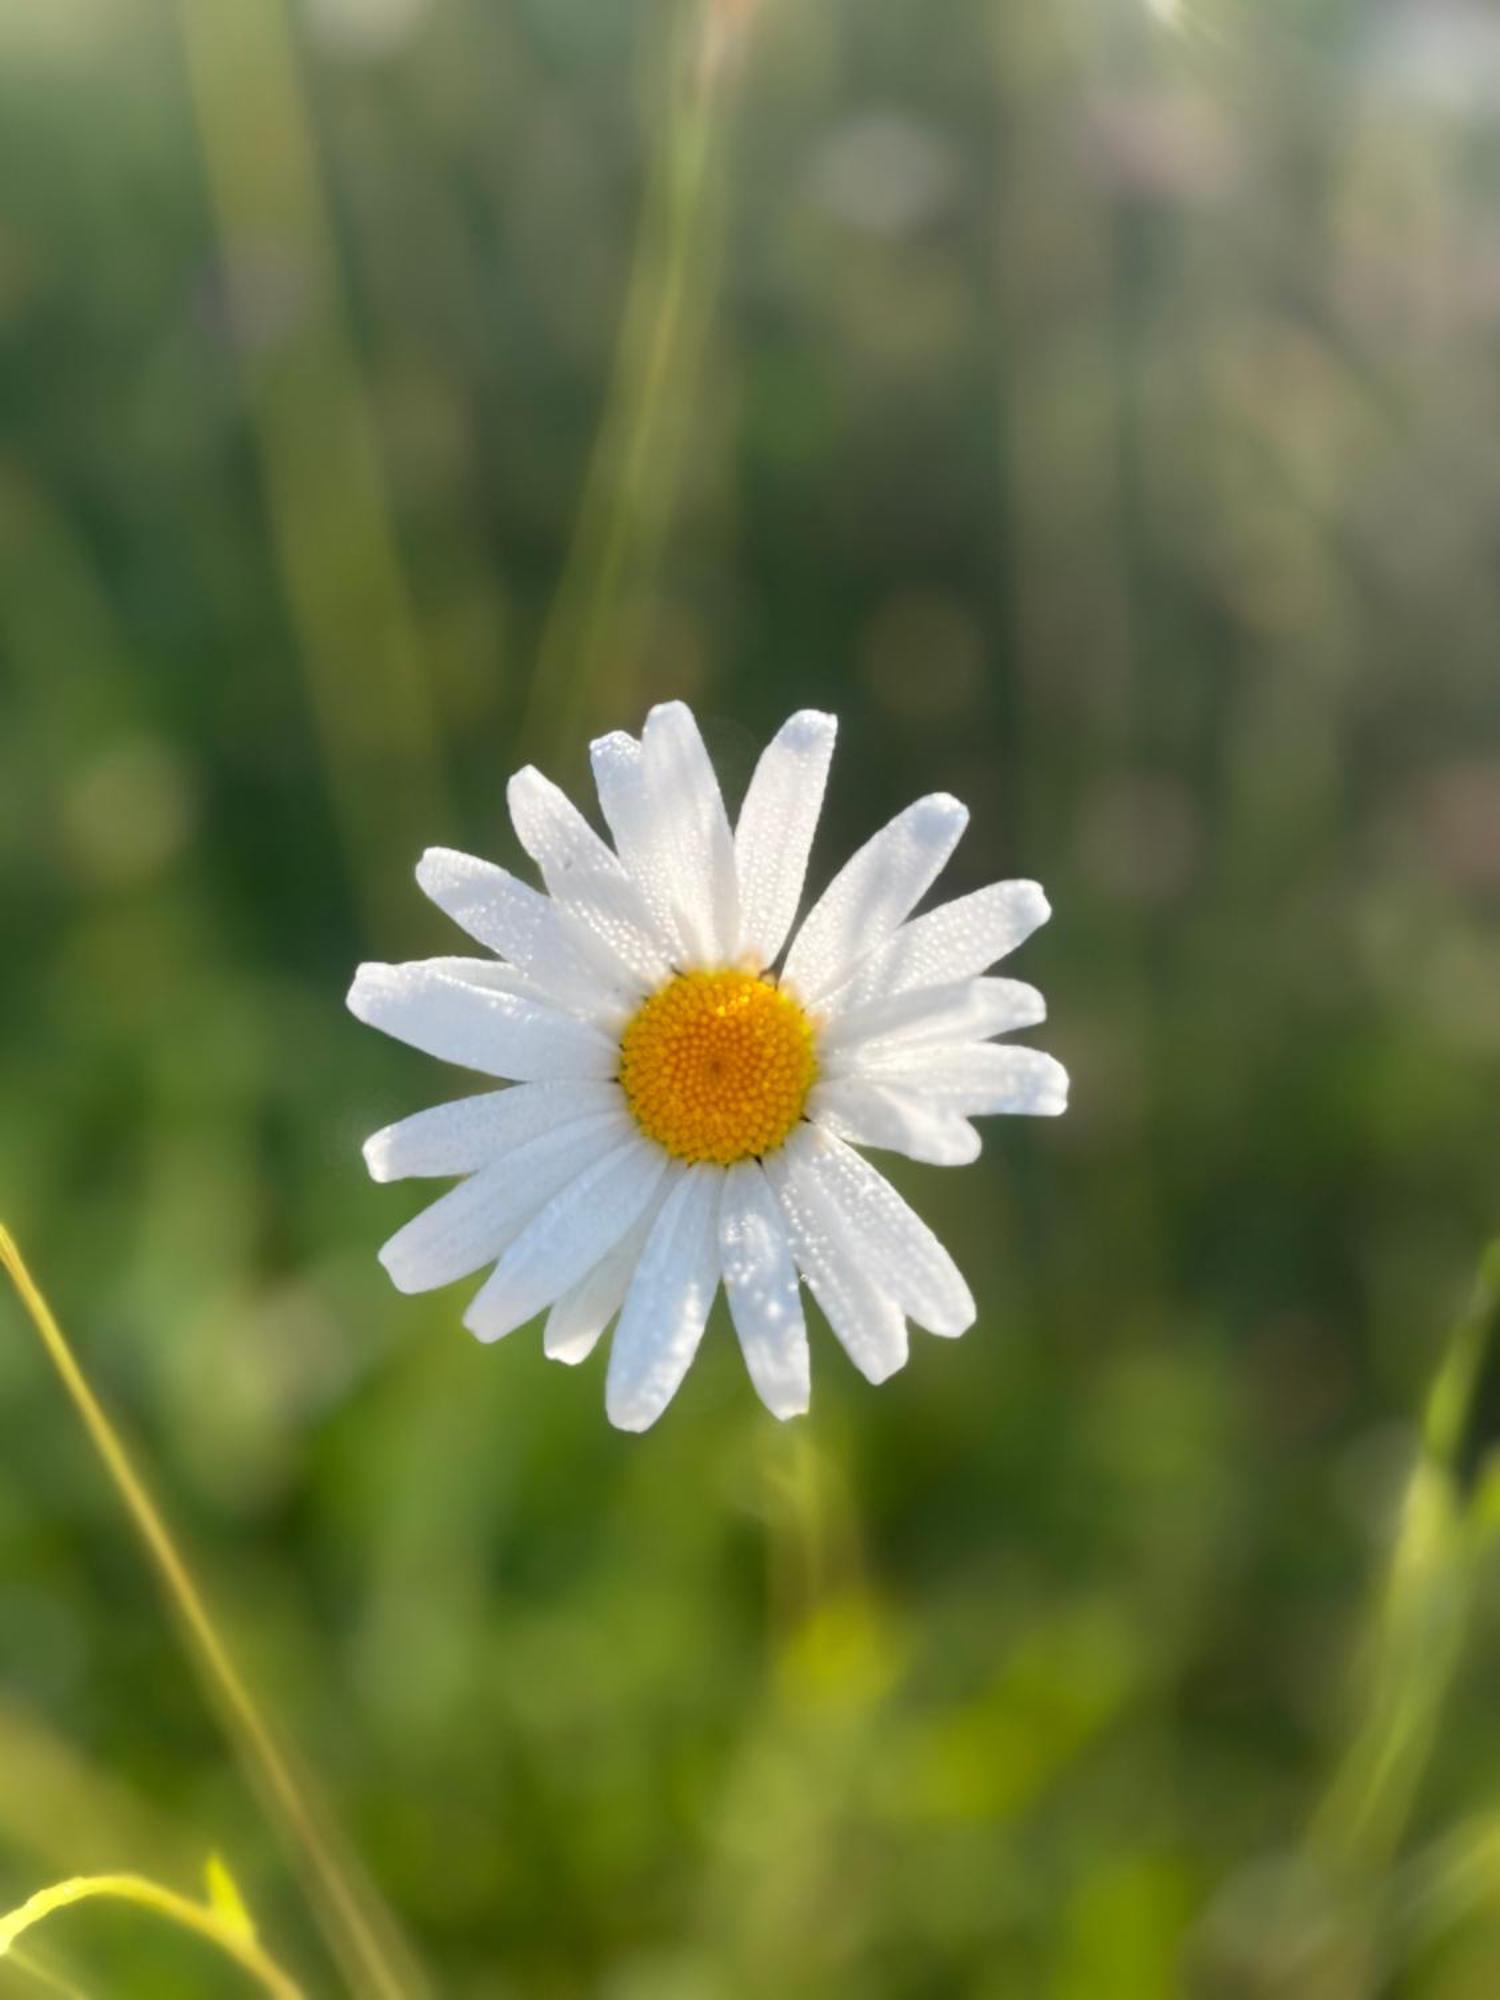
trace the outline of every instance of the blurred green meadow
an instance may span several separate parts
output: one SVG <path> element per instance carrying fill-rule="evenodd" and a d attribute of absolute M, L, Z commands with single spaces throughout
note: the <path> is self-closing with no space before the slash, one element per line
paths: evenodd
<path fill-rule="evenodd" d="M 318 1778 L 438 1995 L 525 2000 L 1034 2000 L 1488 2000 L 1500 1990 L 1500 1632 L 1493 1285 L 1473 1286 L 1500 1207 L 1500 24 L 1486 0 L 824 0 L 0 0 L 0 1207 L 191 1556 L 236 1658 Z M 462 1291 L 399 1297 L 373 1256 L 424 1192 L 367 1183 L 359 1141 L 466 1082 L 352 1022 L 342 1001 L 354 963 L 462 949 L 411 879 L 422 846 L 445 841 L 518 866 L 502 784 L 532 758 L 582 798 L 589 738 L 674 695 L 694 703 L 732 799 L 788 711 L 826 706 L 843 722 L 814 879 L 919 792 L 953 790 L 974 813 L 944 893 L 1034 875 L 1057 913 L 1013 964 L 1052 1004 L 1037 1040 L 1074 1073 L 1063 1121 L 994 1120 L 975 1169 L 892 1168 L 973 1281 L 980 1323 L 873 1391 L 815 1327 L 813 1415 L 782 1429 L 756 1403 L 721 1309 L 677 1403 L 644 1439 L 605 1426 L 601 1368 L 547 1365 L 534 1329 L 486 1351 L 461 1330 Z M 229 1749 L 102 1469 L 8 1286 L 0 1297 L 0 1910 L 63 1876 L 129 1867 L 195 1894 L 209 1852 L 224 1855 L 276 1956 L 312 1995 L 343 1991 L 289 1856 Z M 36 1929 L 0 1990 L 172 1999 L 250 1991 L 230 1964 L 144 1912 L 93 1906 Z"/>

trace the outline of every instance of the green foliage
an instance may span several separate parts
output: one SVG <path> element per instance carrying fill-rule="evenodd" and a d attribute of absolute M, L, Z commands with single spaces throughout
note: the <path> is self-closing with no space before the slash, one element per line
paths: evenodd
<path fill-rule="evenodd" d="M 1168 1994 L 1489 2000 L 1499 1951 L 1495 1363 L 1483 1313 L 1444 1343 L 1498 1209 L 1500 758 L 1495 32 L 1483 7 L 1300 0 L 1069 0 L 1047 7 L 320 0 L 0 0 L 0 1206 L 196 1554 L 238 1658 L 311 1761 L 445 1996 L 1145 2000 Z M 351 965 L 449 948 L 409 877 L 422 844 L 445 839 L 513 862 L 501 783 L 526 755 L 579 786 L 587 737 L 674 693 L 694 701 L 732 789 L 791 707 L 834 707 L 844 726 L 815 874 L 917 792 L 950 788 L 975 809 L 951 886 L 1036 875 L 1058 911 L 1016 966 L 1048 992 L 1076 1107 L 1058 1124 L 996 1123 L 973 1170 L 900 1172 L 973 1281 L 981 1323 L 873 1392 L 816 1340 L 813 1417 L 783 1433 L 756 1406 L 724 1323 L 660 1428 L 639 1440 L 605 1428 L 599 1367 L 551 1368 L 529 1332 L 485 1352 L 461 1332 L 457 1298 L 395 1296 L 372 1255 L 418 1197 L 364 1181 L 358 1140 L 436 1093 L 433 1068 L 343 1014 Z M 296 1884 L 212 1721 L 76 1422 L 10 1306 L 0 1308 L 0 1902 L 79 1872 L 181 1880 L 206 1843 L 230 1855 L 278 1963 L 322 1965 Z M 91 1994 L 218 1993 L 201 1957 L 141 1919 L 80 1913 L 37 1935 L 35 1955 Z"/>

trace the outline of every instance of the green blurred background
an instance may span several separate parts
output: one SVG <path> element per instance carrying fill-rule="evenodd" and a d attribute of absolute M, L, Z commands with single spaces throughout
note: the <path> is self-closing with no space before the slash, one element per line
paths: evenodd
<path fill-rule="evenodd" d="M 1487 1377 L 1423 1473 L 1419 1422 L 1500 1194 L 1500 16 L 1479 0 L 820 0 L 0 0 L 0 1205 L 189 1544 L 249 1672 L 318 1772 L 442 1995 L 694 2000 L 780 1995 L 1146 2000 L 1175 1993 L 1487 2000 L 1500 1990 L 1500 1620 L 1487 1544 Z M 457 948 L 410 878 L 422 845 L 443 840 L 515 864 L 502 782 L 529 757 L 579 792 L 590 734 L 690 698 L 735 795 L 763 738 L 795 706 L 836 709 L 843 731 L 814 877 L 915 794 L 950 788 L 974 810 L 947 891 L 1035 875 L 1058 913 L 1015 963 L 1047 992 L 1075 1106 L 1061 1123 L 995 1122 L 975 1170 L 897 1172 L 975 1283 L 980 1324 L 873 1392 L 818 1328 L 812 1418 L 782 1430 L 759 1410 L 719 1317 L 676 1405 L 644 1440 L 605 1427 L 601 1369 L 547 1366 L 534 1331 L 487 1352 L 460 1329 L 460 1297 L 399 1298 L 373 1256 L 423 1192 L 367 1184 L 358 1141 L 388 1119 L 467 1086 L 344 1014 L 351 966 Z M 0 1898 L 79 1870 L 131 1864 L 188 1887 L 216 1847 L 311 1993 L 338 1991 L 289 1866 L 222 1742 L 120 1512 L 21 1312 L 0 1300 Z M 35 1951 L 80 1991 L 164 1999 L 245 1991 L 228 1968 L 134 1913 L 63 1917 Z M 1405 1521 L 1384 1640 L 1371 1619 Z"/>

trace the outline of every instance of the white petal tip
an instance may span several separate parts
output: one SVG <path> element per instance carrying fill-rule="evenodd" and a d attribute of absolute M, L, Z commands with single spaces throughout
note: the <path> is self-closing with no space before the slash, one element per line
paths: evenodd
<path fill-rule="evenodd" d="M 1002 1114 L 1049 1117 L 1060 1116 L 1068 1109 L 1071 1080 L 1060 1062 L 1040 1051 L 1027 1051 L 1035 1060 L 1036 1068 L 1009 1103 L 996 1107 Z"/>
<path fill-rule="evenodd" d="M 606 1402 L 606 1412 L 609 1422 L 614 1428 L 623 1432 L 638 1434 L 650 1429 L 662 1412 L 658 1408 L 647 1406 L 617 1406 Z"/>
<path fill-rule="evenodd" d="M 794 1399 L 790 1398 L 773 1402 L 764 1398 L 766 1408 L 771 1416 L 779 1422 L 785 1423 L 807 1415 L 810 1408 L 810 1397 L 802 1395 Z"/>
<path fill-rule="evenodd" d="M 466 1330 L 481 1344 L 492 1344 L 513 1329 L 501 1324 L 489 1324 L 466 1313 L 462 1322 Z"/>
<path fill-rule="evenodd" d="M 992 939 L 993 955 L 989 962 L 996 963 L 1019 948 L 1053 916 L 1052 906 L 1041 884 L 1029 878 L 1009 878 L 989 884 L 974 900 L 990 904 L 989 917 L 998 926 Z"/>
<path fill-rule="evenodd" d="M 402 1257 L 389 1255 L 390 1246 L 386 1245 L 377 1253 L 378 1259 L 394 1287 L 406 1296 L 416 1295 L 433 1288 L 422 1271 L 406 1263 Z"/>
<path fill-rule="evenodd" d="M 836 737 L 838 724 L 836 715 L 806 708 L 793 714 L 778 733 L 778 739 L 788 746 L 800 749 L 812 748 L 826 741 L 830 742 Z"/>
<path fill-rule="evenodd" d="M 492 1344 L 509 1334 L 535 1316 L 534 1312 L 527 1312 L 518 1317 L 512 1312 L 501 1309 L 503 1301 L 498 1300 L 486 1305 L 482 1293 L 477 1295 L 463 1316 L 463 1325 L 481 1344 Z"/>
<path fill-rule="evenodd" d="M 979 1133 L 971 1128 L 971 1138 L 962 1142 L 955 1141 L 945 1144 L 935 1144 L 928 1148 L 914 1146 L 906 1150 L 906 1156 L 921 1164 L 943 1167 L 961 1167 L 973 1164 L 981 1156 L 982 1144 Z"/>
<path fill-rule="evenodd" d="M 560 1347 L 554 1346 L 544 1348 L 546 1358 L 569 1367 L 577 1367 L 587 1360 L 593 1349 L 595 1343 L 590 1341 Z"/>
<path fill-rule="evenodd" d="M 386 976 L 391 968 L 382 963 L 363 963 L 359 966 L 346 996 L 346 1004 L 350 1012 L 363 1022 L 370 1023 L 373 1011 L 386 987 Z"/>
<path fill-rule="evenodd" d="M 653 705 L 646 718 L 647 724 L 660 723 L 669 719 L 693 721 L 692 709 L 683 700 L 672 700 Z"/>
<path fill-rule="evenodd" d="M 455 861 L 461 864 L 470 858 L 448 848 L 433 846 L 424 850 L 415 867 L 415 879 L 423 892 L 431 895 L 445 883 L 451 875 Z"/>
<path fill-rule="evenodd" d="M 873 1363 L 869 1365 L 861 1365 L 860 1371 L 872 1385 L 878 1386 L 889 1380 L 906 1365 L 907 1357 L 903 1356 L 889 1364 L 881 1363 Z"/>
<path fill-rule="evenodd" d="M 398 1177 L 391 1171 L 388 1142 L 388 1130 L 382 1130 L 365 1141 L 361 1150 L 366 1169 L 371 1179 L 378 1183 L 385 1183 Z"/>
<path fill-rule="evenodd" d="M 616 730 L 592 740 L 589 747 L 591 762 L 596 769 L 602 763 L 608 763 L 619 757 L 633 758 L 637 753 L 638 747 L 635 741 L 627 732 Z"/>
<path fill-rule="evenodd" d="M 913 810 L 918 824 L 944 829 L 956 823 L 963 826 L 969 818 L 968 808 L 952 794 L 934 793 L 917 802 Z"/>
<path fill-rule="evenodd" d="M 977 1309 L 971 1299 L 966 1312 L 937 1325 L 928 1326 L 926 1330 L 939 1338 L 950 1340 L 960 1338 L 972 1328 L 977 1318 Z"/>

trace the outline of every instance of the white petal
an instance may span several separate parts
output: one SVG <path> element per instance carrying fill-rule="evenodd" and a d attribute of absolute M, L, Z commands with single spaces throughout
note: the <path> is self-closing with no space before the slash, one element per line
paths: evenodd
<path fill-rule="evenodd" d="M 785 1216 L 796 1261 L 826 1318 L 857 1368 L 873 1383 L 883 1381 L 905 1364 L 908 1352 L 907 1330 L 902 1310 L 871 1276 L 827 1196 L 803 1173 L 796 1171 L 795 1140 L 765 1161 L 765 1172 Z"/>
<path fill-rule="evenodd" d="M 564 793 L 532 765 L 513 774 L 507 786 L 507 801 L 518 840 L 540 869 L 549 892 L 555 896 L 575 872 L 602 869 L 623 872 L 622 864 Z"/>
<path fill-rule="evenodd" d="M 512 1243 L 469 1307 L 463 1323 L 482 1341 L 493 1341 L 522 1325 L 582 1278 L 610 1251 L 646 1208 L 665 1171 L 668 1156 L 636 1133 L 603 1159 L 596 1160 L 541 1208 Z"/>
<path fill-rule="evenodd" d="M 531 979 L 517 969 L 492 957 L 484 958 L 454 955 L 442 955 L 418 962 L 427 972 L 440 974 L 464 984 L 480 987 L 493 992 L 517 995 L 547 1007 L 555 1005 Z"/>
<path fill-rule="evenodd" d="M 670 951 L 657 930 L 637 886 L 617 862 L 611 869 L 580 866 L 554 894 L 571 937 L 581 934 L 608 953 L 611 964 L 624 969 L 619 976 L 638 995 L 657 987 L 669 976 L 672 962 Z"/>
<path fill-rule="evenodd" d="M 594 1114 L 538 1136 L 493 1161 L 426 1208 L 384 1244 L 379 1256 L 396 1286 L 407 1293 L 428 1290 L 467 1275 L 499 1256 L 540 1207 L 605 1153 L 614 1149 L 636 1129 L 627 1112 Z"/>
<path fill-rule="evenodd" d="M 625 1106 L 618 1084 L 607 1080 L 583 1079 L 524 1084 L 468 1097 L 426 1109 L 381 1130 L 365 1142 L 364 1157 L 372 1178 L 380 1183 L 411 1177 L 436 1177 L 472 1173 L 503 1152 L 583 1115 Z"/>
<path fill-rule="evenodd" d="M 931 1103 L 972 1116 L 1003 1113 L 1058 1115 L 1067 1107 L 1068 1074 L 1057 1060 L 1039 1051 L 1009 1045 L 959 1044 L 897 1050 L 888 1058 L 872 1064 L 862 1073 L 870 1080 L 888 1082 L 921 1094 Z"/>
<path fill-rule="evenodd" d="M 965 1331 L 975 1319 L 975 1304 L 968 1286 L 940 1241 L 883 1175 L 848 1146 L 828 1133 L 808 1133 L 796 1137 L 794 1173 L 803 1172 L 827 1197 L 857 1248 L 860 1262 L 916 1323 L 941 1336 L 954 1337 Z"/>
<path fill-rule="evenodd" d="M 1035 987 L 1008 979 L 976 978 L 945 986 L 920 988 L 891 995 L 835 1016 L 819 1039 L 819 1058 L 824 1067 L 857 1072 L 864 1047 L 898 1043 L 912 1047 L 936 1041 L 973 1041 L 1035 1025 L 1046 1019 L 1045 1001 Z"/>
<path fill-rule="evenodd" d="M 642 1252 L 666 1195 L 685 1171 L 680 1162 L 672 1161 L 641 1217 L 600 1261 L 552 1306 L 545 1327 L 544 1350 L 548 1357 L 572 1366 L 582 1362 L 592 1351 L 607 1325 L 621 1307 Z"/>
<path fill-rule="evenodd" d="M 763 752 L 746 793 L 735 833 L 735 851 L 740 886 L 742 947 L 757 961 L 757 970 L 769 967 L 781 952 L 800 903 L 811 846 L 820 814 L 837 727 L 835 717 L 807 709 L 791 716 Z"/>
<path fill-rule="evenodd" d="M 618 1044 L 593 1026 L 514 993 L 482 987 L 438 964 L 413 963 L 401 965 L 365 964 L 358 969 L 347 1003 L 357 1018 L 426 1053 L 461 1066 L 518 1082 L 563 1077 L 608 1077 L 618 1068 Z"/>
<path fill-rule="evenodd" d="M 673 826 L 671 814 L 659 810 L 647 780 L 646 760 L 641 744 L 624 732 L 615 732 L 591 744 L 591 759 L 601 808 L 620 857 L 636 883 L 663 937 L 670 942 L 674 963 L 687 955 L 673 912 L 677 881 L 671 853 Z"/>
<path fill-rule="evenodd" d="M 645 778 L 658 818 L 671 828 L 664 855 L 672 872 L 674 921 L 689 961 L 704 965 L 727 964 L 738 958 L 740 947 L 739 893 L 733 839 L 716 776 L 692 713 L 681 701 L 655 706 L 647 716 L 642 741 Z"/>
<path fill-rule="evenodd" d="M 417 866 L 416 879 L 426 895 L 473 938 L 524 970 L 535 936 L 548 919 L 548 899 L 497 866 L 453 849 L 427 848 Z"/>
<path fill-rule="evenodd" d="M 969 1164 L 980 1155 L 980 1135 L 961 1115 L 931 1105 L 919 1095 L 888 1082 L 855 1077 L 842 1077 L 820 1081 L 809 1095 L 805 1113 L 810 1121 L 853 1143 L 899 1152 L 917 1161 L 944 1166 Z"/>
<path fill-rule="evenodd" d="M 623 969 L 586 954 L 565 932 L 553 902 L 499 867 L 451 849 L 428 849 L 417 866 L 417 881 L 427 895 L 470 935 L 506 960 L 563 1009 L 586 1018 L 614 1019 L 636 989 L 622 977 L 611 980 L 610 971 L 623 975 Z"/>
<path fill-rule="evenodd" d="M 557 787 L 530 766 L 511 777 L 507 797 L 518 839 L 537 864 L 551 896 L 603 945 L 631 979 L 649 986 L 661 982 L 670 970 L 672 942 L 660 933 L 637 886 L 616 855 Z"/>
<path fill-rule="evenodd" d="M 967 810 L 954 798 L 939 793 L 916 802 L 867 842 L 840 871 L 798 931 L 786 960 L 784 979 L 805 1001 L 814 1002 L 843 982 L 866 955 L 881 945 L 906 917 L 946 864 L 967 822 Z"/>
<path fill-rule="evenodd" d="M 858 966 L 849 982 L 825 997 L 825 1012 L 838 1014 L 914 988 L 950 984 L 983 972 L 1025 940 L 1051 913 L 1039 884 L 1022 880 L 996 884 L 946 903 L 906 924 Z"/>
<path fill-rule="evenodd" d="M 724 1179 L 720 1207 L 719 1238 L 725 1292 L 747 1366 L 759 1396 L 773 1414 L 782 1419 L 807 1411 L 810 1399 L 810 1359 L 798 1281 L 781 1209 L 758 1163 L 745 1160 L 730 1168 Z"/>
<path fill-rule="evenodd" d="M 717 1226 L 721 1170 L 701 1165 L 689 1169 L 671 1191 L 657 1219 L 628 1290 L 611 1348 L 606 1388 L 606 1409 L 611 1422 L 621 1429 L 643 1431 L 656 1420 L 676 1392 L 699 1346 L 719 1277 Z"/>

